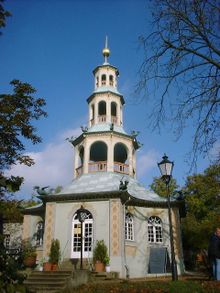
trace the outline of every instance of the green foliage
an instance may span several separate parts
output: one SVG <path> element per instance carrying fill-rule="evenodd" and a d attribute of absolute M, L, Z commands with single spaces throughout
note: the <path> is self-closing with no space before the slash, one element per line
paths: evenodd
<path fill-rule="evenodd" d="M 157 194 L 163 197 L 167 197 L 167 190 L 165 182 L 160 178 L 156 177 L 153 178 L 153 182 L 150 186 L 150 189 L 154 191 Z M 171 196 L 174 192 L 174 190 L 178 189 L 179 186 L 177 184 L 175 179 L 173 178 L 171 178 L 169 185 L 169 191 Z"/>
<path fill-rule="evenodd" d="M 4 289 L 7 291 L 0 291 L 3 292 L 8 292 L 8 287 L 11 283 L 15 282 L 22 283 L 24 276 L 18 273 L 18 270 L 22 268 L 22 256 L 20 252 L 16 257 L 16 258 L 6 253 L 6 250 L 4 246 L 4 239 L 2 235 L 0 235 L 0 276 L 1 274 L 0 283 L 0 289 Z"/>
<path fill-rule="evenodd" d="M 19 177 L 5 177 L 3 172 L 7 169 L 10 169 L 11 166 L 18 163 L 30 166 L 34 163 L 30 156 L 24 155 L 25 147 L 23 141 L 24 138 L 30 141 L 34 144 L 41 142 L 41 138 L 36 134 L 36 129 L 32 124 L 34 120 L 39 120 L 43 115 L 44 117 L 48 114 L 41 108 L 46 104 L 44 99 L 40 98 L 35 98 L 34 95 L 36 91 L 30 84 L 22 82 L 18 80 L 14 80 L 10 83 L 13 87 L 13 94 L 0 94 L 0 123 L 1 127 L 0 132 L 0 195 L 3 196 L 5 192 L 14 192 L 18 190 L 24 178 Z"/>
<path fill-rule="evenodd" d="M 60 259 L 61 254 L 60 251 L 60 243 L 58 239 L 53 239 L 51 245 L 49 257 L 49 262 L 54 264 L 58 264 L 58 263 Z"/>
<path fill-rule="evenodd" d="M 99 261 L 105 264 L 109 263 L 109 259 L 107 246 L 106 245 L 104 241 L 105 240 L 98 240 L 96 243 L 96 245 L 93 252 L 93 258 L 94 262 Z"/>
<path fill-rule="evenodd" d="M 11 14 L 9 11 L 5 10 L 2 4 L 0 4 L 0 28 L 5 27 L 6 25 L 6 18 L 12 15 Z M 0 2 L 2 2 L 5 0 L 0 0 Z M 0 36 L 2 34 L 1 30 L 0 32 Z"/>
<path fill-rule="evenodd" d="M 192 251 L 195 256 L 201 249 L 207 249 L 210 235 L 214 231 L 216 226 L 220 221 L 220 193 L 219 195 L 220 187 L 220 166 L 216 165 L 212 165 L 203 172 L 205 173 L 191 176 L 188 177 L 183 191 L 186 195 L 185 201 L 186 199 L 187 214 L 186 218 L 182 220 L 183 236 L 183 243 L 184 249 Z"/>
<path fill-rule="evenodd" d="M 24 240 L 22 244 L 22 255 L 23 259 L 27 258 L 28 257 L 36 257 L 37 255 L 36 251 L 36 247 L 32 245 L 31 241 L 28 239 L 26 240 Z"/>

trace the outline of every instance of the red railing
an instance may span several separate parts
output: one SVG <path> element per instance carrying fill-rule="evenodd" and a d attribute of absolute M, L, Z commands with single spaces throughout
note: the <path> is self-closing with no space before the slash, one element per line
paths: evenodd
<path fill-rule="evenodd" d="M 96 172 L 103 172 L 107 171 L 107 161 L 101 161 L 97 162 L 89 163 L 88 173 L 89 171 L 89 173 Z"/>
<path fill-rule="evenodd" d="M 117 124 L 117 117 L 115 116 L 111 116 L 111 122 L 115 124 Z"/>
<path fill-rule="evenodd" d="M 129 166 L 128 164 L 124 164 L 119 162 L 114 162 L 114 172 L 125 174 L 129 174 Z"/>
<path fill-rule="evenodd" d="M 98 116 L 98 121 L 101 122 L 106 122 L 106 115 L 102 115 Z"/>

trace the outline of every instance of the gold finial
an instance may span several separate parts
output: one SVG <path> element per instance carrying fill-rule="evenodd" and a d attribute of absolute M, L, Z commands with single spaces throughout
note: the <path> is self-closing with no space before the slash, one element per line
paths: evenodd
<path fill-rule="evenodd" d="M 107 58 L 109 57 L 110 53 L 110 51 L 108 47 L 108 38 L 106 35 L 105 46 L 105 47 L 102 52 L 104 57 L 104 62 L 107 63 L 108 62 Z"/>

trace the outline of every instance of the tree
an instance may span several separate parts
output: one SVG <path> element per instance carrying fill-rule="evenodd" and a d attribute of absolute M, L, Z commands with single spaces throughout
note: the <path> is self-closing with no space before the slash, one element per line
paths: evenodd
<path fill-rule="evenodd" d="M 10 12 L 4 9 L 3 5 L 1 3 L 0 6 L 0 28 L 5 27 L 6 25 L 6 18 L 10 16 L 11 16 Z M 0 0 L 0 2 L 2 2 L 5 0 Z M 2 34 L 1 30 L 0 32 L 0 36 Z"/>
<path fill-rule="evenodd" d="M 219 138 L 220 124 L 220 110 L 219 112 L 220 98 L 219 92 L 220 84 L 220 52 L 219 48 L 220 36 L 220 29 L 219 18 L 220 8 L 218 0 L 154 0 L 151 7 L 153 22 L 153 32 L 146 36 L 141 36 L 140 40 L 146 52 L 146 56 L 140 70 L 141 75 L 137 90 L 144 91 L 145 96 L 153 105 L 153 109 L 149 115 L 152 129 L 159 129 L 166 122 L 170 122 L 174 130 L 177 139 L 181 136 L 185 127 L 193 124 L 195 130 L 193 136 L 192 147 L 190 153 L 191 167 L 195 166 L 199 155 L 207 156 Z M 220 159 L 220 152 L 218 148 L 217 153 L 217 159 Z M 152 87 L 154 90 L 155 96 L 152 96 Z"/>
<path fill-rule="evenodd" d="M 41 109 L 45 104 L 45 100 L 41 98 L 36 98 L 33 96 L 36 91 L 29 83 L 23 83 L 18 80 L 14 80 L 10 83 L 13 87 L 13 94 L 1 94 L 0 97 L 0 170 L 0 197 L 4 196 L 5 192 L 13 192 L 18 190 L 23 180 L 21 177 L 6 177 L 3 172 L 8 169 L 13 165 L 18 163 L 30 166 L 34 163 L 30 157 L 24 154 L 25 148 L 23 139 L 26 139 L 30 141 L 34 144 L 41 142 L 41 138 L 36 134 L 36 129 L 32 124 L 34 120 L 38 120 L 41 116 L 45 116 L 48 114 Z"/>
<path fill-rule="evenodd" d="M 220 220 L 220 165 L 212 165 L 205 170 L 203 174 L 199 174 L 188 177 L 183 191 L 186 195 L 185 200 L 186 200 L 187 214 L 186 218 L 182 220 L 183 236 L 183 245 L 185 250 L 191 250 L 195 255 L 202 249 L 207 249 L 210 235 L 214 231 L 216 226 Z"/>
<path fill-rule="evenodd" d="M 157 194 L 163 197 L 167 197 L 167 188 L 165 182 L 160 178 L 155 177 L 153 178 L 153 182 L 150 186 L 151 191 L 152 190 Z M 169 189 L 170 195 L 173 195 L 175 190 L 178 189 L 179 186 L 177 184 L 175 179 L 173 178 L 171 178 L 169 185 Z"/>

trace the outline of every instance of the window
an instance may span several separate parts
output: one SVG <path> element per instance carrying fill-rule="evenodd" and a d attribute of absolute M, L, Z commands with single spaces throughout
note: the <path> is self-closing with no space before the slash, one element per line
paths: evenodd
<path fill-rule="evenodd" d="M 83 223 L 83 241 L 82 245 L 83 249 L 83 257 L 92 257 L 92 253 L 93 235 L 93 219 L 92 214 L 88 211 L 86 211 L 87 215 L 85 220 Z M 71 258 L 80 258 L 81 250 L 81 224 L 79 221 L 77 213 L 73 216 L 72 227 L 72 245 Z"/>
<path fill-rule="evenodd" d="M 43 239 L 44 229 L 44 225 L 43 221 L 41 221 L 37 223 L 36 228 L 36 246 L 42 246 L 43 244 Z"/>
<path fill-rule="evenodd" d="M 113 80 L 113 75 L 110 75 L 109 78 L 109 85 L 112 86 L 113 86 L 113 82 L 114 78 Z"/>
<path fill-rule="evenodd" d="M 6 249 L 9 249 L 10 247 L 10 234 L 5 234 L 4 237 L 4 245 Z"/>
<path fill-rule="evenodd" d="M 126 213 L 125 220 L 125 240 L 129 240 L 133 241 L 134 239 L 134 228 L 133 217 L 130 213 Z"/>
<path fill-rule="evenodd" d="M 151 216 L 148 220 L 148 242 L 153 243 L 161 243 L 163 242 L 162 235 L 162 222 L 160 218 L 156 216 Z"/>
<path fill-rule="evenodd" d="M 101 83 L 102 85 L 106 85 L 106 75 L 104 73 L 101 77 Z"/>

